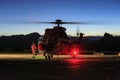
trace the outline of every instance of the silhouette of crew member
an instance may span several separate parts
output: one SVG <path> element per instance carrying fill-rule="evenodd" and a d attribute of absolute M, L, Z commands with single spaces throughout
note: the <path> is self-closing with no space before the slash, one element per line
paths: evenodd
<path fill-rule="evenodd" d="M 36 50 L 37 52 L 37 48 L 35 42 L 32 42 L 31 47 L 32 54 L 32 58 L 35 58 L 36 54 L 37 56 Z"/>
<path fill-rule="evenodd" d="M 82 39 L 84 34 L 82 33 L 80 33 L 79 39 L 79 43 L 83 42 L 82 41 Z"/>

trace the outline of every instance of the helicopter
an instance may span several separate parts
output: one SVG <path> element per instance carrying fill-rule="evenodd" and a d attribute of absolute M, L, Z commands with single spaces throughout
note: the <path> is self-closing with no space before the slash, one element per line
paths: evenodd
<path fill-rule="evenodd" d="M 45 54 L 43 55 L 47 58 L 45 59 L 51 59 L 54 54 L 58 55 L 63 54 L 69 54 L 75 57 L 73 58 L 77 57 L 75 56 L 76 54 L 77 53 L 78 55 L 79 51 L 80 46 L 79 46 L 83 36 L 83 33 L 78 33 L 77 31 L 77 36 L 79 35 L 81 36 L 79 36 L 77 41 L 71 40 L 69 38 L 66 32 L 66 28 L 60 25 L 65 24 L 90 24 L 86 22 L 64 22 L 60 19 L 58 19 L 53 22 L 49 22 L 35 21 L 11 21 L 13 20 L 9 21 L 0 21 L 0 23 L 10 23 L 25 24 L 53 24 L 57 25 L 52 28 L 49 28 L 45 29 L 45 32 L 42 38 L 38 39 L 39 41 L 38 40 L 38 44 L 39 42 L 42 43 L 43 50 Z M 74 53 L 75 55 L 73 55 L 71 54 Z M 73 52 L 74 50 L 76 52 Z"/>
<path fill-rule="evenodd" d="M 51 59 L 55 53 L 56 56 L 57 55 L 64 54 L 68 54 L 72 56 L 74 58 L 76 58 L 78 53 L 79 55 L 81 51 L 81 42 L 83 38 L 84 33 L 83 35 L 83 33 L 79 33 L 79 30 L 77 33 L 77 40 L 70 39 L 66 32 L 66 28 L 60 25 L 65 24 L 109 24 L 106 22 L 95 22 L 97 21 L 93 22 L 64 22 L 60 19 L 58 19 L 53 22 L 48 22 L 32 21 L 0 21 L 1 24 L 1 22 L 4 23 L 21 23 L 19 24 L 23 23 L 32 24 L 30 23 L 35 24 L 53 24 L 57 25 L 52 28 L 49 28 L 45 29 L 45 32 L 43 36 L 38 42 L 41 42 L 42 44 L 43 49 L 45 54 L 44 57 L 45 55 L 46 59 Z"/>
<path fill-rule="evenodd" d="M 66 30 L 66 28 L 62 26 L 59 25 L 64 24 L 80 24 L 80 22 L 62 22 L 62 20 L 58 19 L 56 20 L 54 21 L 56 22 L 43 22 L 46 23 L 55 24 L 57 25 L 52 28 L 48 28 L 45 30 L 45 34 L 44 35 L 40 40 L 39 42 L 43 43 L 42 44 L 43 50 L 45 50 L 45 54 L 43 55 L 47 58 L 45 59 L 50 59 L 52 58 L 54 54 L 60 55 L 61 54 L 69 54 L 74 58 L 76 58 L 77 54 L 81 53 L 80 52 L 80 44 L 82 40 L 84 34 L 82 33 L 79 34 L 78 32 L 77 35 L 79 35 L 78 40 L 76 41 L 71 41 L 67 35 Z"/>

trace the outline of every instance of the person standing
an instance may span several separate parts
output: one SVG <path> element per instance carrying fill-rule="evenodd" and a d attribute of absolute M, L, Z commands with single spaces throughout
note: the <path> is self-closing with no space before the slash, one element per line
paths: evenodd
<path fill-rule="evenodd" d="M 32 54 L 32 58 L 35 58 L 36 54 L 37 56 L 36 50 L 37 52 L 37 48 L 35 42 L 32 42 L 31 47 Z"/>
<path fill-rule="evenodd" d="M 42 46 L 42 42 L 38 42 L 38 52 L 41 54 L 39 55 L 43 54 L 42 55 L 44 54 Z"/>

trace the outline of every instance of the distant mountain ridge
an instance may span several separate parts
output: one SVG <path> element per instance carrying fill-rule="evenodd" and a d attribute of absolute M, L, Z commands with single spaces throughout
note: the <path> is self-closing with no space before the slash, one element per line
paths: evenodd
<path fill-rule="evenodd" d="M 99 40 L 103 37 L 101 36 L 85 36 L 84 38 L 97 41 L 98 40 Z"/>

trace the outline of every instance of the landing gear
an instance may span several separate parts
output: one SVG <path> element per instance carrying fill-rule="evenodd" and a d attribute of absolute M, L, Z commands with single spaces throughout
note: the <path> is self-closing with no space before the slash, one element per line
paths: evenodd
<path fill-rule="evenodd" d="M 48 53 L 45 53 L 44 55 L 46 60 L 51 60 L 53 57 L 53 55 Z"/>
<path fill-rule="evenodd" d="M 76 55 L 73 55 L 73 58 L 76 59 Z"/>
<path fill-rule="evenodd" d="M 76 59 L 77 57 L 77 55 L 73 54 L 71 55 L 73 59 Z"/>

